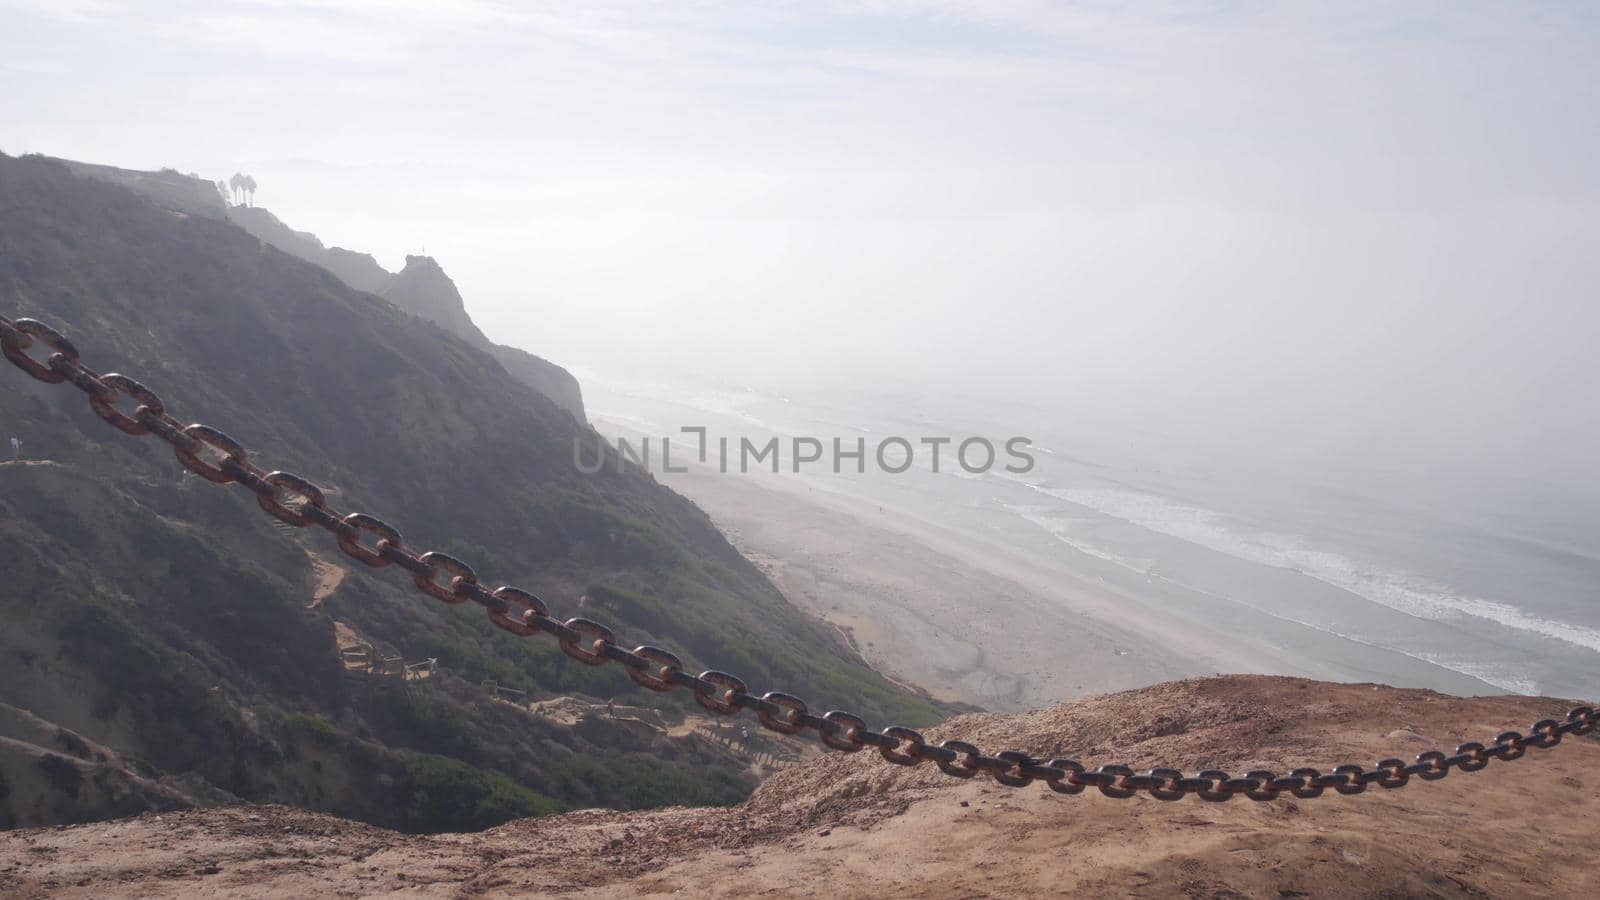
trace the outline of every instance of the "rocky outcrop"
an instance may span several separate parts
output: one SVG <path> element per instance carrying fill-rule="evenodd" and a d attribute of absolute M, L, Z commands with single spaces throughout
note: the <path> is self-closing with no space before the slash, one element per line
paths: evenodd
<path fill-rule="evenodd" d="M 486 349 L 491 343 L 467 314 L 461 295 L 453 282 L 434 259 L 427 256 L 407 255 L 405 267 L 389 279 L 378 294 L 402 309 L 440 326 L 474 346 Z"/>
<path fill-rule="evenodd" d="M 578 381 L 564 369 L 518 348 L 495 344 L 480 330 L 467 313 L 461 296 L 453 281 L 433 258 L 408 254 L 405 267 L 386 282 L 379 294 L 405 311 L 436 324 L 472 345 L 488 352 L 515 378 L 549 397 L 581 421 L 585 421 L 581 390 Z"/>

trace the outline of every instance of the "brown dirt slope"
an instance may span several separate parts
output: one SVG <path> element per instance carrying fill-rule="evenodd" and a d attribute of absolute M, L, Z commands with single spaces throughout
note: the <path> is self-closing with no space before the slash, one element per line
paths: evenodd
<path fill-rule="evenodd" d="M 893 768 L 871 753 L 827 757 L 779 773 L 741 807 L 624 813 L 596 810 L 512 823 L 481 834 L 417 837 L 280 807 L 197 810 L 58 829 L 21 830 L 0 835 L 0 895 L 157 896 L 208 894 L 237 896 L 508 895 L 531 893 L 869 896 L 890 893 L 959 897 L 1057 894 L 1212 897 L 1467 896 L 1599 896 L 1600 740 L 1588 735 L 1479 772 L 1393 790 L 1299 801 L 1206 803 L 1057 796 L 1040 787 L 1010 790 L 984 778 L 959 783 L 930 770 Z M 1563 715 L 1571 703 L 1541 698 L 1462 698 L 1369 685 L 1337 685 L 1287 678 L 1233 676 L 1171 683 L 1023 714 L 963 716 L 932 733 L 1102 764 L 1280 770 L 1413 754 Z"/>

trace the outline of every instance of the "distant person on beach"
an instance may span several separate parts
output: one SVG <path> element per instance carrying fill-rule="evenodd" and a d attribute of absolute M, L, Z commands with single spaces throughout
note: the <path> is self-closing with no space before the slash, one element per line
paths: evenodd
<path fill-rule="evenodd" d="M 10 438 L 10 444 L 13 451 L 13 459 L 21 459 L 21 449 L 22 443 L 19 438 L 14 436 Z"/>

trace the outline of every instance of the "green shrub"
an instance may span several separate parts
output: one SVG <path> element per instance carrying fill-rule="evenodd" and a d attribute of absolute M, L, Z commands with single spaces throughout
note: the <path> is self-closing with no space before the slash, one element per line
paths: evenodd
<path fill-rule="evenodd" d="M 549 781 L 554 792 L 561 796 L 577 798 L 586 804 L 597 804 L 620 809 L 642 809 L 673 805 L 704 806 L 724 806 L 742 802 L 753 788 L 730 771 L 722 770 L 692 773 L 634 759 L 618 758 L 599 759 L 578 755 L 559 761 L 550 770 Z"/>
<path fill-rule="evenodd" d="M 468 755 L 475 751 L 474 743 L 458 711 L 445 702 L 418 694 L 392 693 L 379 696 L 375 702 L 376 709 L 389 718 L 390 727 L 386 729 L 386 743 L 454 756 Z"/>
<path fill-rule="evenodd" d="M 338 743 L 339 733 L 334 726 L 320 717 L 306 714 L 290 714 L 284 718 L 283 725 L 289 732 L 308 737 L 326 747 Z"/>
<path fill-rule="evenodd" d="M 558 802 L 521 786 L 497 772 L 477 768 L 449 758 L 428 754 L 417 754 L 407 759 L 406 829 L 416 833 L 463 832 L 484 830 L 513 819 L 549 815 L 563 810 Z"/>
<path fill-rule="evenodd" d="M 126 687 L 141 684 L 161 671 L 165 654 L 161 647 L 128 621 L 120 612 L 96 604 L 88 606 L 79 616 L 64 618 L 58 629 L 58 638 L 78 655 L 91 657 L 106 672 L 108 684 Z"/>
<path fill-rule="evenodd" d="M 442 552 L 455 557 L 473 567 L 475 571 L 487 581 L 493 578 L 503 579 L 508 578 L 509 565 L 499 554 L 482 545 L 455 538 L 451 538 L 442 545 Z"/>

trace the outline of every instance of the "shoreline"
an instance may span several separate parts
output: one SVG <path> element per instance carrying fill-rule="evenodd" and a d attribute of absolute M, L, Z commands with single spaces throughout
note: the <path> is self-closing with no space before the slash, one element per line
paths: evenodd
<path fill-rule="evenodd" d="M 960 701 L 996 711 L 1015 711 L 1182 678 L 1223 673 L 1318 675 L 1321 670 L 1298 665 L 1290 657 L 1204 627 L 1180 621 L 1107 585 L 848 495 L 825 490 L 785 475 L 720 473 L 714 465 L 689 464 L 687 473 L 654 473 L 661 482 L 699 505 L 743 554 L 764 571 L 792 604 L 834 627 L 863 660 L 891 680 L 916 686 L 939 699 Z M 636 436 L 628 426 L 600 419 L 596 427 L 609 436 Z"/>
<path fill-rule="evenodd" d="M 1487 682 L 1402 653 L 1373 646 L 1287 619 L 1268 616 L 1175 582 L 1129 587 L 1073 568 L 1068 561 L 1017 551 L 854 495 L 831 490 L 787 473 L 719 471 L 714 461 L 698 464 L 690 457 L 686 472 L 654 472 L 659 481 L 699 505 L 742 554 L 758 565 L 793 605 L 837 629 L 845 643 L 885 678 L 922 689 L 938 699 L 959 701 L 1002 712 L 1042 707 L 1081 697 L 1143 687 L 1162 681 L 1219 674 L 1275 674 L 1342 682 L 1375 682 L 1469 696 L 1504 694 Z M 626 424 L 598 417 L 596 427 L 609 438 L 642 436 Z"/>

